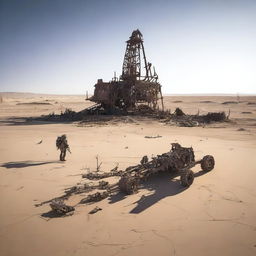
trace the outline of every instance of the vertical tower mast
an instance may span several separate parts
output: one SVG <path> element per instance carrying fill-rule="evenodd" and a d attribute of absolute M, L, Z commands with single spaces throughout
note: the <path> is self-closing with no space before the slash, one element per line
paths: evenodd
<path fill-rule="evenodd" d="M 140 80 L 141 78 L 141 49 L 142 51 L 143 57 L 146 69 L 147 71 L 147 65 L 146 58 L 144 50 L 143 41 L 141 32 L 137 29 L 138 30 L 134 30 L 128 41 L 126 42 L 127 44 L 124 59 L 122 71 L 122 79 L 125 80 Z"/>

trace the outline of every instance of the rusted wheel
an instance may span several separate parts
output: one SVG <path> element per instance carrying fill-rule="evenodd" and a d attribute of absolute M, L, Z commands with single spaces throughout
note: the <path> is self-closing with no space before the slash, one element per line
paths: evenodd
<path fill-rule="evenodd" d="M 204 171 L 210 171 L 214 168 L 215 162 L 214 157 L 210 155 L 205 155 L 207 156 L 204 156 L 201 162 L 201 169 Z"/>
<path fill-rule="evenodd" d="M 182 186 L 187 187 L 188 187 L 193 183 L 194 179 L 194 174 L 192 170 L 188 170 L 186 171 L 185 171 L 181 174 L 181 178 L 180 176 Z"/>
<path fill-rule="evenodd" d="M 127 194 L 133 194 L 137 192 L 138 190 L 138 183 L 136 179 L 136 178 L 133 177 L 129 175 L 126 175 L 122 177 L 121 178 L 119 181 L 119 189 L 123 192 Z"/>

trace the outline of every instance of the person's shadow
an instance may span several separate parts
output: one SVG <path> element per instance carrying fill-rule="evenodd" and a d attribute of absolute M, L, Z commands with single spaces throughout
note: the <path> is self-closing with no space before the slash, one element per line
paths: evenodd
<path fill-rule="evenodd" d="M 4 163 L 0 165 L 0 167 L 4 167 L 8 169 L 13 168 L 23 168 L 32 166 L 36 166 L 48 164 L 55 163 L 59 163 L 59 161 L 33 161 L 27 160 L 29 161 L 24 161 L 10 162 Z"/>

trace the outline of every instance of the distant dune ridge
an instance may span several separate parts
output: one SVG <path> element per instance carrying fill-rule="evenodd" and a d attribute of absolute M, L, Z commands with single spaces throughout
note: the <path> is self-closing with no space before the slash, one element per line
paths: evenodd
<path fill-rule="evenodd" d="M 69 94 L 71 95 L 63 94 L 54 94 L 40 93 L 22 92 L 0 92 L 1 96 L 7 98 L 17 98 L 21 99 L 22 98 L 30 98 L 47 97 L 55 97 L 60 96 L 58 97 L 67 96 L 80 96 L 84 94 Z M 84 95 L 85 97 L 85 94 Z"/>

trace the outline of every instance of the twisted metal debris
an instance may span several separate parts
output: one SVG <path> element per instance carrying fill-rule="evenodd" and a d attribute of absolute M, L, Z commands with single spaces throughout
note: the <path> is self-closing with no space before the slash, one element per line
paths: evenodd
<path fill-rule="evenodd" d="M 63 200 L 64 199 L 55 199 L 50 202 L 50 206 L 52 210 L 53 211 L 60 215 L 65 215 L 70 213 L 74 211 L 75 209 L 74 207 L 66 205 Z"/>
<path fill-rule="evenodd" d="M 50 203 L 51 208 L 59 213 L 65 214 L 72 210 L 72 206 L 67 206 L 62 202 L 71 196 L 77 194 L 84 194 L 89 193 L 95 190 L 104 190 L 89 194 L 78 203 L 81 204 L 88 204 L 100 201 L 120 191 L 126 194 L 132 194 L 137 192 L 140 184 L 153 175 L 162 172 L 176 172 L 180 177 L 181 186 L 188 187 L 194 182 L 194 174 L 191 169 L 198 164 L 200 164 L 202 171 L 206 172 L 210 171 L 214 168 L 215 162 L 214 157 L 210 155 L 206 155 L 200 160 L 195 160 L 194 151 L 192 147 L 186 148 L 177 143 L 172 143 L 171 151 L 156 156 L 149 160 L 147 156 L 143 157 L 138 165 L 127 167 L 124 171 L 118 170 L 117 166 L 108 173 L 88 173 L 83 175 L 83 178 L 90 180 L 99 180 L 98 184 L 90 184 L 86 183 L 82 185 L 72 187 L 65 190 L 65 194 L 57 198 L 37 204 L 36 206 L 40 206 L 46 203 Z M 120 177 L 119 181 L 113 184 L 101 179 L 111 177 L 116 176 Z"/>

